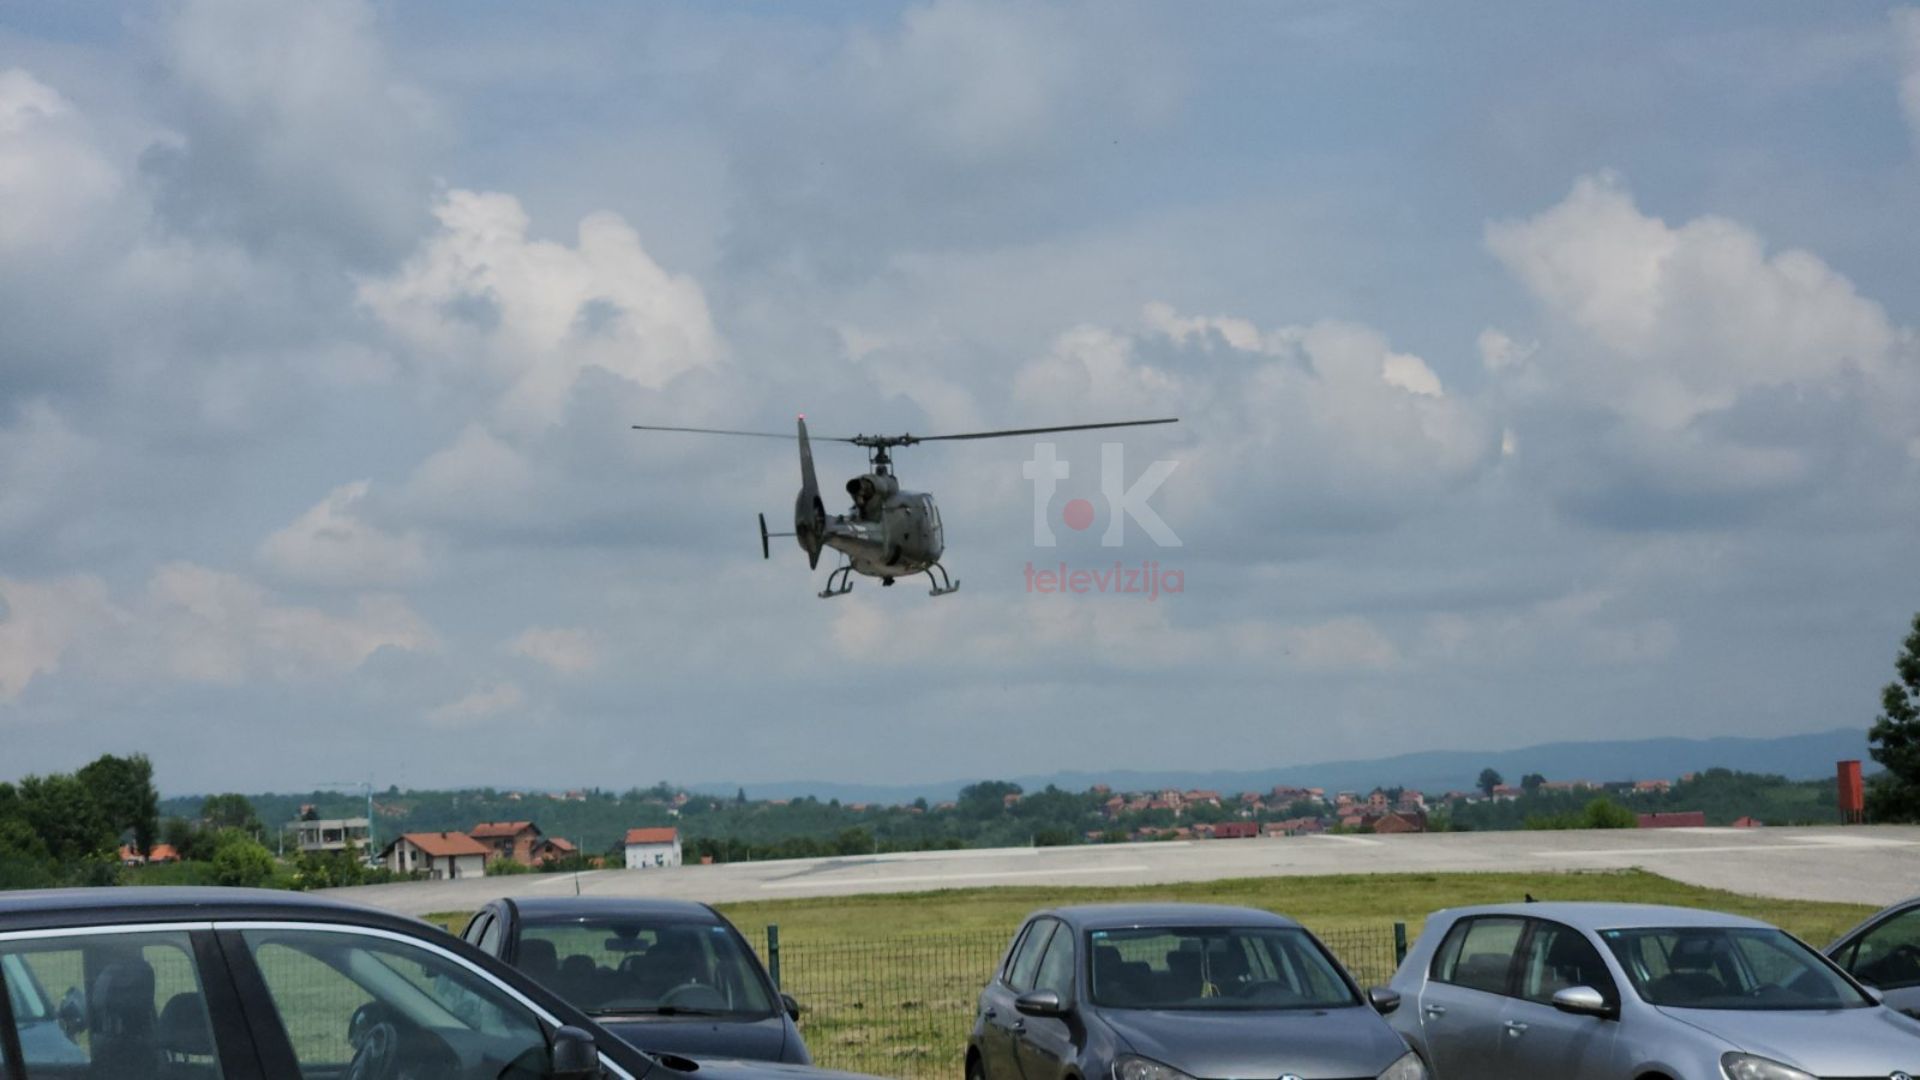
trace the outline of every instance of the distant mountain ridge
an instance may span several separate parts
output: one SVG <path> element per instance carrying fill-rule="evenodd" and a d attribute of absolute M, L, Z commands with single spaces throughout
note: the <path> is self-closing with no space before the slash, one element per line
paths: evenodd
<path fill-rule="evenodd" d="M 1676 778 L 1682 774 L 1717 767 L 1804 780 L 1834 776 L 1836 761 L 1854 759 L 1870 762 L 1865 729 L 1849 728 L 1772 738 L 1716 737 L 1554 743 L 1503 751 L 1425 751 L 1369 760 L 1349 760 L 1246 770 L 1080 770 L 1014 777 L 983 777 L 978 779 L 1008 779 L 1030 792 L 1052 785 L 1078 791 L 1102 782 L 1119 791 L 1159 790 L 1267 791 L 1276 786 L 1322 787 L 1332 791 L 1402 786 L 1432 793 L 1473 788 L 1482 769 L 1492 767 L 1515 785 L 1526 773 L 1539 773 L 1551 780 L 1609 781 Z M 921 797 L 934 801 L 953 799 L 972 779 L 933 783 L 890 785 L 797 781 L 760 783 L 715 782 L 692 785 L 691 790 L 729 796 L 741 789 L 756 800 L 811 796 L 845 802 L 902 803 Z"/>

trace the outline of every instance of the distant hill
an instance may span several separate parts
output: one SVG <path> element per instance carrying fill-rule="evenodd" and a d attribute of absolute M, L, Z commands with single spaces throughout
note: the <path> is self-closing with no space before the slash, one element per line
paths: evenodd
<path fill-rule="evenodd" d="M 1849 728 L 1819 733 L 1770 738 L 1723 737 L 1706 739 L 1670 738 L 1597 742 L 1562 742 L 1504 751 L 1428 751 L 1375 759 L 1278 766 L 1264 769 L 1203 771 L 1147 770 L 1072 771 L 1009 778 L 1031 792 L 1052 785 L 1077 792 L 1100 782 L 1122 791 L 1166 788 L 1261 792 L 1280 785 L 1325 787 L 1329 790 L 1368 790 L 1376 786 L 1405 786 L 1428 792 L 1473 789 L 1481 770 L 1491 766 L 1516 785 L 1524 774 L 1537 772 L 1552 780 L 1628 780 L 1668 778 L 1716 767 L 1803 780 L 1832 776 L 1837 760 L 1870 758 L 1865 730 Z M 695 791 L 731 796 L 742 786 L 752 799 L 791 798 L 809 795 L 846 802 L 899 803 L 922 797 L 935 801 L 953 799 L 970 779 L 921 784 L 883 785 L 801 781 L 760 783 L 715 782 L 692 785 Z"/>

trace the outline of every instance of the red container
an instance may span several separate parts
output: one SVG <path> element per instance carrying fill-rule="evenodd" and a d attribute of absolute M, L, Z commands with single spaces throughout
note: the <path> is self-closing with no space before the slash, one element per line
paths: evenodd
<path fill-rule="evenodd" d="M 1864 822 L 1864 793 L 1861 762 L 1857 760 L 1846 760 L 1838 762 L 1838 803 L 1842 822 L 1849 824 L 1859 824 Z"/>

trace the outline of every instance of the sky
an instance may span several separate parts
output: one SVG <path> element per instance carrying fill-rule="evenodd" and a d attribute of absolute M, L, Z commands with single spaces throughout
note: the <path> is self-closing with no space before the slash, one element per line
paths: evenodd
<path fill-rule="evenodd" d="M 189 0 L 155 5 L 14 5 L 0 12 L 0 779 L 76 767 L 104 752 L 149 754 L 163 792 L 306 790 L 325 785 L 567 787 L 817 779 L 901 784 L 1074 769 L 1231 768 L 1598 738 L 1787 734 L 1869 724 L 1920 591 L 1920 8 L 1866 4 L 964 3 L 546 5 Z M 761 559 L 755 514 L 783 528 L 799 477 L 790 443 L 632 432 L 632 423 L 785 430 L 804 412 L 816 434 L 931 433 L 1176 416 L 1165 428 L 917 446 L 897 452 L 904 485 L 938 495 L 955 595 L 866 579 L 832 601 L 790 540 Z M 830 510 L 865 460 L 852 446 L 815 447 Z M 1160 593 L 1125 592 L 1114 566 L 1141 568 Z M 1086 591 L 1046 588 L 1063 566 Z"/>

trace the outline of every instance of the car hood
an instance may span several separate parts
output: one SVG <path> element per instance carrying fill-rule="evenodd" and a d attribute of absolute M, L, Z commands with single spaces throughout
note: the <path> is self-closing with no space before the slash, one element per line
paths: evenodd
<path fill-rule="evenodd" d="M 1405 1043 L 1371 1007 L 1354 1007 L 1322 1010 L 1222 1011 L 1178 1010 L 1101 1010 L 1100 1017 L 1137 1053 L 1197 1077 L 1276 1077 L 1294 1073 L 1303 1077 L 1374 1077 L 1407 1052 Z"/>
<path fill-rule="evenodd" d="M 711 1018 L 602 1015 L 593 1017 L 600 1025 L 635 1047 L 655 1054 L 676 1054 L 705 1062 L 707 1058 L 778 1062 L 783 1057 L 786 1035 L 784 1023 L 776 1016 L 753 1020 L 730 1020 Z"/>
<path fill-rule="evenodd" d="M 1886 1076 L 1898 1070 L 1920 1074 L 1920 1022 L 1883 1007 L 1826 1010 L 1760 1011 L 1707 1010 L 1661 1007 L 1659 1012 L 1716 1036 L 1741 1051 L 1775 1060 L 1819 1076 Z"/>

